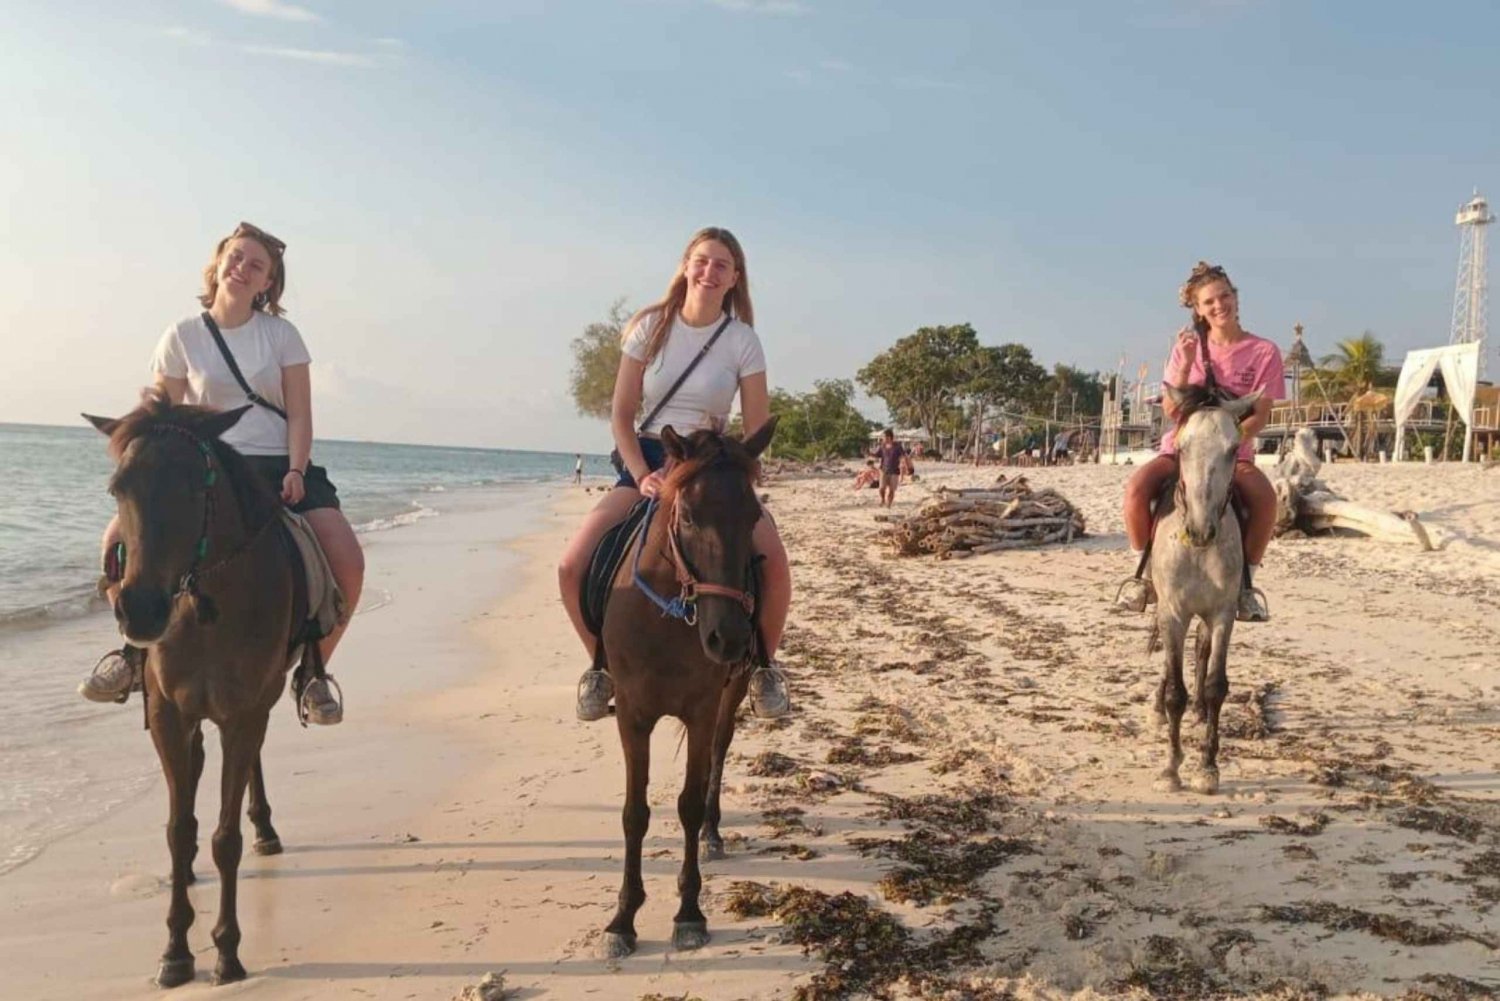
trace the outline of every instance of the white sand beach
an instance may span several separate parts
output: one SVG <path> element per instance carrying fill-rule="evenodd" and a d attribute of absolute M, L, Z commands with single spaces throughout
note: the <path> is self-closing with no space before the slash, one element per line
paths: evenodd
<path fill-rule="evenodd" d="M 1500 577 L 1500 473 L 1473 466 L 1331 466 L 1323 474 L 1332 489 L 1368 505 L 1413 510 L 1449 536 L 1434 554 L 1347 537 L 1275 541 L 1261 577 L 1275 621 L 1235 630 L 1218 797 L 1152 790 L 1167 747 L 1147 712 L 1161 657 L 1144 653 L 1147 619 L 1108 614 L 1114 584 L 1130 570 L 1117 510 L 1127 466 L 1027 470 L 1033 485 L 1055 486 L 1087 515 L 1089 536 L 1068 546 L 997 553 L 960 562 L 892 558 L 875 540 L 874 492 L 851 493 L 846 478 L 773 480 L 765 489 L 791 552 L 797 589 L 785 654 L 798 711 L 780 725 L 746 720 L 730 757 L 724 801 L 729 858 L 704 865 L 711 944 L 692 955 L 669 950 L 680 842 L 674 807 L 682 769 L 675 726 L 656 734 L 640 952 L 615 964 L 594 959 L 593 944 L 611 914 L 620 879 L 623 772 L 614 724 L 575 722 L 572 686 L 584 664 L 555 597 L 554 559 L 593 493 L 555 487 L 520 515 L 484 492 L 452 496 L 443 516 L 380 535 L 368 549 L 370 597 L 335 664 L 349 707 L 342 727 L 302 731 L 279 705 L 266 746 L 268 788 L 286 854 L 244 860 L 240 897 L 246 983 L 210 988 L 216 882 L 206 847 L 218 791 L 203 782 L 193 940 L 201 972 L 179 997 L 446 999 L 495 971 L 519 999 L 864 997 L 1476 997 L 1500 984 L 1500 628 L 1492 611 Z M 159 998 L 150 981 L 166 932 L 165 797 L 160 784 L 0 878 L 0 996 L 31 999 Z M 799 920 L 812 896 L 762 915 L 739 881 L 852 895 L 844 924 Z M 937 483 L 986 484 L 998 470 L 924 465 L 897 505 L 910 509 Z M 135 702 L 120 712 L 117 754 L 136 762 L 154 757 Z M 109 639 L 73 631 L 35 655 L 75 657 Z"/>

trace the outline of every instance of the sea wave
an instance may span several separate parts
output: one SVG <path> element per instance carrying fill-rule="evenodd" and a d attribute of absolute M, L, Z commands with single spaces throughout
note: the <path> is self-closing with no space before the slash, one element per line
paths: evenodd
<path fill-rule="evenodd" d="M 70 589 L 67 593 L 38 604 L 0 613 L 0 634 L 46 628 L 59 623 L 84 617 L 107 609 L 109 604 L 98 594 L 94 584 L 80 584 Z"/>
<path fill-rule="evenodd" d="M 356 533 L 369 533 L 389 530 L 411 524 L 429 517 L 435 517 L 441 514 L 437 510 L 412 502 L 412 509 L 391 516 L 376 518 L 353 526 Z"/>

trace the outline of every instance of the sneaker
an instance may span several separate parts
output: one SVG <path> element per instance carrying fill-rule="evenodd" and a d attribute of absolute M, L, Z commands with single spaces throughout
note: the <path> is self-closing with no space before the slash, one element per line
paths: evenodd
<path fill-rule="evenodd" d="M 78 693 L 88 700 L 103 703 L 125 703 L 130 692 L 141 688 L 142 680 L 136 658 L 127 655 L 125 649 L 109 651 L 99 661 L 91 673 L 78 687 Z"/>
<path fill-rule="evenodd" d="M 749 696 L 753 713 L 757 718 L 772 719 L 789 715 L 791 708 L 789 694 L 784 674 L 776 662 L 772 661 L 770 666 L 757 668 L 752 674 L 749 683 Z"/>
<path fill-rule="evenodd" d="M 341 699 L 341 689 L 333 678 L 325 675 L 321 678 L 315 678 L 308 682 L 302 692 L 299 703 L 303 720 L 318 725 L 335 725 L 343 720 L 343 709 Z"/>
<path fill-rule="evenodd" d="M 596 721 L 609 715 L 609 704 L 614 694 L 612 680 L 606 671 L 590 668 L 580 679 L 577 689 L 576 714 L 579 720 L 587 722 Z"/>
<path fill-rule="evenodd" d="M 1118 611 L 1144 612 L 1147 606 L 1156 602 L 1156 595 L 1150 579 L 1132 577 L 1125 580 L 1118 589 L 1113 608 Z"/>
<path fill-rule="evenodd" d="M 1236 619 L 1241 622 L 1267 622 L 1270 618 L 1264 595 L 1258 588 L 1251 587 L 1242 589 L 1239 595 Z"/>

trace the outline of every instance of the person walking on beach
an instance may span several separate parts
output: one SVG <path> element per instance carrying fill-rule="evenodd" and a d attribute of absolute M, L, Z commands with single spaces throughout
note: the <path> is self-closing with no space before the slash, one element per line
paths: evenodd
<path fill-rule="evenodd" d="M 902 470 L 902 461 L 906 454 L 904 447 L 896 441 L 892 429 L 888 428 L 883 432 L 881 444 L 877 448 L 875 454 L 880 466 L 880 474 L 879 497 L 881 506 L 886 507 L 893 506 Z"/>
<path fill-rule="evenodd" d="M 582 483 L 583 464 L 581 454 L 575 454 L 575 464 L 573 481 L 574 485 Z"/>
<path fill-rule="evenodd" d="M 1192 323 L 1179 330 L 1165 368 L 1164 381 L 1178 387 L 1207 384 L 1206 367 L 1210 366 L 1217 384 L 1236 397 L 1260 390 L 1262 395 L 1242 424 L 1233 481 L 1249 512 L 1244 541 L 1245 558 L 1251 577 L 1258 570 L 1274 530 L 1277 497 L 1269 479 L 1254 465 L 1254 440 L 1269 418 L 1273 401 L 1286 396 L 1282 358 L 1276 344 L 1246 331 L 1240 324 L 1238 294 L 1224 268 L 1199 262 L 1180 291 L 1180 303 L 1194 313 Z M 1123 515 L 1133 559 L 1138 566 L 1153 528 L 1151 506 L 1165 481 L 1177 471 L 1175 427 L 1163 437 L 1159 455 L 1136 471 L 1126 486 Z M 1149 579 L 1131 578 L 1125 582 L 1116 600 L 1120 609 L 1139 612 L 1156 599 Z M 1270 614 L 1249 585 L 1241 589 L 1237 617 L 1239 621 L 1266 622 Z M 1166 416 L 1174 422 L 1179 415 L 1169 398 L 1162 401 Z"/>
<path fill-rule="evenodd" d="M 612 432 L 621 467 L 615 488 L 588 514 L 563 553 L 558 569 L 560 595 L 572 625 L 591 660 L 598 640 L 585 625 L 581 608 L 581 584 L 594 549 L 607 530 L 621 521 L 642 497 L 656 497 L 664 480 L 666 456 L 659 432 L 668 425 L 682 435 L 701 429 L 723 430 L 737 392 L 747 436 L 770 420 L 765 356 L 755 330 L 745 257 L 738 240 L 727 230 L 713 227 L 700 230 L 689 241 L 663 299 L 635 314 L 626 326 L 612 405 Z M 770 513 L 764 512 L 754 531 L 754 548 L 764 559 L 759 621 L 771 666 L 753 671 L 748 688 L 754 714 L 769 718 L 785 715 L 791 709 L 785 679 L 775 660 L 792 597 L 789 561 Z M 590 667 L 578 684 L 577 715 L 584 722 L 606 716 L 614 687 L 606 672 Z M 670 390 L 706 345 L 708 351 L 673 394 Z M 639 431 L 633 423 L 641 410 L 654 416 Z"/>
<path fill-rule="evenodd" d="M 194 404 L 221 411 L 249 405 L 249 409 L 220 439 L 237 450 L 282 502 L 307 520 L 322 546 L 351 615 L 364 583 L 364 558 L 359 541 L 341 510 L 337 492 L 323 468 L 309 461 L 313 435 L 309 352 L 297 328 L 283 318 L 281 299 L 286 283 L 285 242 L 244 221 L 220 242 L 203 274 L 202 313 L 171 324 L 158 342 L 151 363 L 156 390 L 175 404 Z M 128 645 L 105 656 L 78 689 L 85 698 L 99 702 L 124 702 L 140 684 L 144 652 Z M 314 678 L 302 690 L 302 708 L 309 722 L 328 725 L 342 721 L 343 707 L 328 679 Z M 103 538 L 105 577 L 117 582 L 123 567 L 117 518 L 111 519 Z M 319 643 L 326 664 L 347 627 L 347 620 Z M 248 394 L 234 373 L 234 366 L 254 393 Z"/>

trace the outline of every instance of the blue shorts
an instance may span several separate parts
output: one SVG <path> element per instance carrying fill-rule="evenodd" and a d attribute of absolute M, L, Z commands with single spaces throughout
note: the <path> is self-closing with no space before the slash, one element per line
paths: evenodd
<path fill-rule="evenodd" d="M 641 436 L 638 441 L 643 456 L 650 470 L 654 472 L 664 467 L 666 460 L 666 455 L 664 445 L 659 439 Z M 615 486 L 638 489 L 638 485 L 628 469 L 623 467 Z"/>

